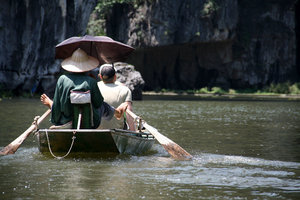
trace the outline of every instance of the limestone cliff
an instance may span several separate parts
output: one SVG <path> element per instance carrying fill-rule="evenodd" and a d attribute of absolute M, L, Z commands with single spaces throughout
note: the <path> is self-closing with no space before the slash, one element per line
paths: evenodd
<path fill-rule="evenodd" d="M 154 0 L 150 1 L 142 1 L 137 7 L 129 4 L 117 4 L 107 16 L 106 21 L 106 28 L 108 35 L 139 48 L 129 61 L 141 72 L 146 83 L 145 88 L 151 90 L 158 88 L 183 89 L 191 89 L 206 86 L 217 86 L 233 88 L 261 87 L 272 82 L 294 81 L 299 80 L 300 75 L 296 65 L 296 13 L 295 8 L 297 0 L 267 0 L 263 1 L 257 0 L 163 0 Z"/>
<path fill-rule="evenodd" d="M 299 54 L 299 13 L 299 1 L 293 0 L 193 0 L 134 0 L 135 4 L 131 3 L 116 4 L 105 14 L 106 34 L 116 40 L 132 45 L 137 49 L 128 62 L 135 66 L 136 70 L 140 71 L 145 81 L 145 90 L 153 90 L 158 88 L 181 89 L 192 89 L 207 86 L 217 86 L 233 88 L 261 87 L 272 82 L 299 81 L 300 69 L 296 61 Z M 85 34 L 87 22 L 98 0 L 83 1 L 79 0 L 0 0 L 0 90 L 8 90 L 16 92 L 25 91 L 53 91 L 60 70 L 59 61 L 54 61 L 54 46 L 64 39 L 72 36 Z"/>
<path fill-rule="evenodd" d="M 79 0 L 0 0 L 0 90 L 8 90 L 16 92 L 27 91 L 34 91 L 39 88 L 51 91 L 55 88 L 56 79 L 55 74 L 60 73 L 60 68 L 59 61 L 54 61 L 55 45 L 67 38 L 76 35 L 81 35 L 85 33 L 90 14 L 96 5 L 96 0 L 83 1 Z"/>

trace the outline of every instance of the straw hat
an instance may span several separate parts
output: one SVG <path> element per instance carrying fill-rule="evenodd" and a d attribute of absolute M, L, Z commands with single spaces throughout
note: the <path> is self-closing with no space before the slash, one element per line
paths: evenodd
<path fill-rule="evenodd" d="M 91 70 L 95 68 L 99 65 L 99 61 L 95 58 L 87 55 L 86 52 L 85 52 L 79 48 L 73 52 L 72 56 L 65 59 L 61 64 L 62 68 L 70 72 L 86 72 Z"/>

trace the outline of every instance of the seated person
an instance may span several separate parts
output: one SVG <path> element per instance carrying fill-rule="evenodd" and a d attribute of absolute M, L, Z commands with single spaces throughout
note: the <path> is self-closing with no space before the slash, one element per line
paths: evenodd
<path fill-rule="evenodd" d="M 70 95 L 71 91 L 90 91 L 91 97 L 91 110 L 93 118 L 92 119 L 93 123 L 91 128 L 96 128 L 99 126 L 100 122 L 102 116 L 108 119 L 112 118 L 115 113 L 116 118 L 120 118 L 127 107 L 125 104 L 116 109 L 103 102 L 103 98 L 97 85 L 97 81 L 85 73 L 95 68 L 99 65 L 99 61 L 95 58 L 87 55 L 84 51 L 79 48 L 73 52 L 72 56 L 64 60 L 61 64 L 62 68 L 68 72 L 59 77 L 55 90 L 53 101 L 51 100 L 44 94 L 41 97 L 41 101 L 46 105 L 52 109 L 51 122 L 56 126 L 60 126 L 65 125 L 69 128 L 68 126 L 73 119 L 73 111 L 74 105 L 72 105 L 70 99 Z"/>
<path fill-rule="evenodd" d="M 105 102 L 103 102 L 102 108 L 99 109 L 99 112 L 104 120 L 111 120 L 113 115 L 114 115 L 116 119 L 120 120 L 123 114 L 126 110 L 127 109 L 127 105 L 126 103 L 122 104 L 117 108 L 115 109 Z M 45 105 L 50 109 L 52 109 L 53 102 L 46 94 L 42 94 L 40 98 L 41 102 Z M 49 128 L 53 129 L 58 128 L 71 129 L 72 127 L 72 121 L 69 121 L 68 123 L 61 125 L 56 126 L 54 125 Z M 101 120 L 100 121 L 101 123 Z"/>
<path fill-rule="evenodd" d="M 132 110 L 132 97 L 131 90 L 120 82 L 116 81 L 117 77 L 116 76 L 116 71 L 113 66 L 112 64 L 105 64 L 100 67 L 99 72 L 99 76 L 102 81 L 98 82 L 98 86 L 100 90 L 105 102 L 114 107 L 118 107 L 122 104 L 126 104 L 128 106 L 127 109 Z M 104 120 L 102 120 L 100 126 L 97 128 L 103 129 L 107 129 L 114 128 L 123 129 L 124 127 L 124 121 L 126 125 L 128 123 L 129 128 L 128 126 L 126 129 L 133 130 L 134 132 L 135 128 L 132 117 L 128 115 L 126 115 L 126 122 L 125 122 L 123 117 L 122 116 L 122 120 L 111 119 L 110 121 Z"/>

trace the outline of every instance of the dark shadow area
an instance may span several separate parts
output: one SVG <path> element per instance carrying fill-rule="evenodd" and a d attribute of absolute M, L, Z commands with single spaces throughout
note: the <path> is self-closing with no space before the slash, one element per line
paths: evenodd
<path fill-rule="evenodd" d="M 296 1 L 295 8 L 295 20 L 296 24 L 295 25 L 296 41 L 296 63 L 298 75 L 298 79 L 299 81 L 300 73 L 300 1 Z"/>

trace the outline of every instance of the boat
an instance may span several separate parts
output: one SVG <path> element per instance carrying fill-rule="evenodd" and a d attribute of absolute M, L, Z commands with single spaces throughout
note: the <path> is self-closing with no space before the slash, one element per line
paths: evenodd
<path fill-rule="evenodd" d="M 141 131 L 133 131 L 118 129 L 39 129 L 36 134 L 36 139 L 37 137 L 39 151 L 44 154 L 50 154 L 57 158 L 62 158 L 67 156 L 71 153 L 79 153 L 83 155 L 93 155 L 122 154 L 136 155 L 145 153 L 150 150 L 155 141 L 156 141 L 153 135 L 143 130 Z M 65 156 L 56 156 L 63 154 Z"/>
<path fill-rule="evenodd" d="M 151 148 L 155 141 L 162 145 L 165 149 L 174 159 L 183 160 L 189 160 L 194 157 L 177 144 L 159 132 L 153 127 L 129 110 L 125 110 L 134 120 L 136 124 L 136 131 L 132 131 L 117 129 L 107 129 L 103 130 L 99 129 L 80 129 L 81 119 L 81 112 L 78 118 L 77 129 L 38 129 L 38 125 L 52 112 L 49 108 L 41 117 L 36 116 L 31 126 L 17 138 L 0 151 L 0 155 L 2 156 L 10 154 L 14 154 L 26 138 L 34 131 L 38 141 L 39 151 L 45 154 L 49 153 L 56 158 L 61 159 L 69 155 L 71 151 L 86 154 L 92 153 L 94 155 L 100 156 L 106 153 L 131 154 L 141 154 L 147 152 Z M 63 156 L 58 156 L 53 153 L 60 153 L 62 152 L 66 154 Z"/>

